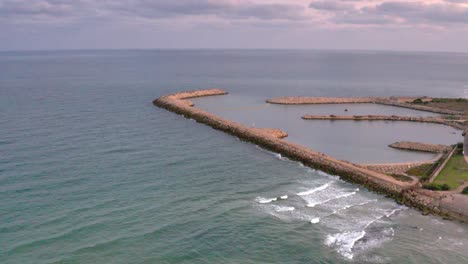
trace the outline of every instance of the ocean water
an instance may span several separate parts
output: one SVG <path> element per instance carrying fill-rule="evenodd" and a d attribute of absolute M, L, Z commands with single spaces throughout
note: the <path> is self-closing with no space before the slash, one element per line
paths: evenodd
<path fill-rule="evenodd" d="M 438 143 L 452 143 L 461 140 L 459 132 L 440 125 L 406 123 L 302 121 L 299 116 L 311 113 L 341 113 L 344 106 L 315 107 L 266 106 L 263 100 L 282 95 L 349 96 L 423 95 L 451 97 L 463 97 L 468 84 L 468 54 L 442 53 L 342 52 L 320 51 L 94 51 L 4 52 L 0 56 L 0 263 L 468 263 L 468 229 L 466 225 L 432 216 L 422 216 L 418 211 L 399 205 L 387 198 L 307 167 L 198 123 L 153 106 L 150 102 L 156 97 L 177 91 L 216 87 L 228 90 L 231 95 L 193 100 L 197 105 L 234 120 L 259 127 L 279 127 L 290 133 L 289 139 L 341 158 L 361 162 L 394 162 L 429 159 L 433 156 L 392 150 L 385 146 L 395 140 L 417 140 Z M 371 105 L 347 106 L 354 113 L 428 114 L 389 107 Z"/>

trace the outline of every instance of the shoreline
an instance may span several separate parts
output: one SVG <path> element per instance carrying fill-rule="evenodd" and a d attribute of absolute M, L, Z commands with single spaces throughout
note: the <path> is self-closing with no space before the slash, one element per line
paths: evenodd
<path fill-rule="evenodd" d="M 468 213 L 459 211 L 442 205 L 442 200 L 445 196 L 426 190 L 420 189 L 417 182 L 402 182 L 395 179 L 388 175 L 371 170 L 347 161 L 340 160 L 297 144 L 289 142 L 261 129 L 250 127 L 225 119 L 213 114 L 194 107 L 193 103 L 187 103 L 187 99 L 205 96 L 224 95 L 228 92 L 218 89 L 212 89 L 188 92 L 176 93 L 158 98 L 153 101 L 153 105 L 163 108 L 187 118 L 191 118 L 199 122 L 237 137 L 242 140 L 250 142 L 269 150 L 280 154 L 292 160 L 298 161 L 309 167 L 326 172 L 333 175 L 337 175 L 344 180 L 361 185 L 372 191 L 386 195 L 392 198 L 398 202 L 420 210 L 424 213 L 429 213 L 457 219 L 463 222 L 468 222 Z"/>

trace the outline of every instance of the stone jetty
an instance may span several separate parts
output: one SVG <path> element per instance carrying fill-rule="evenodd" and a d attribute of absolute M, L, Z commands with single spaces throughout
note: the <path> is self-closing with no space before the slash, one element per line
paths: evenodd
<path fill-rule="evenodd" d="M 336 159 L 332 157 L 297 144 L 292 143 L 282 139 L 276 133 L 271 133 L 272 129 L 261 129 L 246 126 L 242 124 L 225 119 L 213 114 L 197 108 L 186 100 L 194 97 L 220 95 L 228 93 L 219 89 L 210 89 L 178 93 L 161 97 L 153 101 L 154 105 L 195 120 L 216 129 L 235 136 L 242 140 L 256 144 L 264 148 L 282 155 L 292 160 L 298 161 L 309 167 L 323 171 L 333 175 L 338 175 L 343 179 L 355 183 L 360 184 L 371 190 L 381 193 L 393 198 L 397 201 L 430 213 L 446 215 L 464 221 L 468 221 L 468 216 L 441 207 L 439 198 L 427 195 L 418 187 L 416 182 L 403 182 L 395 179 L 388 175 L 371 170 L 350 162 Z"/>
<path fill-rule="evenodd" d="M 454 120 L 450 120 L 440 117 L 435 117 L 429 116 L 425 117 L 421 116 L 408 116 L 386 115 L 352 115 L 354 116 L 348 115 L 304 115 L 301 119 L 308 120 L 342 120 L 365 121 L 396 121 L 415 122 L 432 123 L 441 124 L 453 127 L 459 129 L 461 125 Z"/>
<path fill-rule="evenodd" d="M 270 99 L 265 102 L 272 104 L 289 104 L 293 105 L 308 104 L 343 104 L 364 103 L 373 103 L 379 100 L 381 100 L 384 98 L 372 97 L 350 97 L 352 98 L 346 97 L 279 97 L 277 98 Z"/>
<path fill-rule="evenodd" d="M 258 131 L 258 133 L 265 133 L 269 134 L 269 135 L 280 139 L 285 138 L 289 135 L 286 132 L 279 129 L 271 128 L 251 128 Z"/>
<path fill-rule="evenodd" d="M 440 153 L 447 152 L 451 150 L 451 147 L 446 145 L 435 144 L 431 144 L 416 142 L 404 141 L 400 141 L 402 142 L 396 142 L 389 145 L 389 147 L 406 150 L 419 151 L 425 152 Z"/>
<path fill-rule="evenodd" d="M 289 97 L 285 96 L 266 100 L 267 103 L 274 104 L 294 105 L 305 104 L 347 104 L 370 103 L 380 104 L 413 109 L 418 110 L 450 115 L 462 115 L 462 112 L 443 109 L 422 105 L 414 104 L 410 103 L 419 98 L 415 97 Z M 425 96 L 424 100 L 429 102 L 433 99 Z"/>
<path fill-rule="evenodd" d="M 431 164 L 437 161 L 443 155 L 438 155 L 437 157 L 430 160 L 425 161 L 407 162 L 397 163 L 375 164 L 359 164 L 362 166 L 368 169 L 387 174 L 406 174 L 406 170 L 407 171 L 412 168 L 418 166 L 425 164 Z"/>

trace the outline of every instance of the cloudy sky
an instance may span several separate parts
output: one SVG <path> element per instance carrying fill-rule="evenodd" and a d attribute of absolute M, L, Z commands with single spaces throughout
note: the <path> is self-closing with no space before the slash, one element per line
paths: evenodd
<path fill-rule="evenodd" d="M 0 0 L 0 50 L 47 49 L 188 48 L 255 48 L 316 49 L 358 49 L 442 51 L 457 51 L 468 52 L 468 0 L 262 0 Z"/>

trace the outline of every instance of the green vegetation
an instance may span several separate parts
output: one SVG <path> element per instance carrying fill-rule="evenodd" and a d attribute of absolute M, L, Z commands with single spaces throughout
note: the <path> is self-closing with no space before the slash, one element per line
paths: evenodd
<path fill-rule="evenodd" d="M 465 161 L 462 153 L 462 149 L 457 149 L 456 153 L 455 153 L 447 163 L 445 167 L 437 177 L 434 182 L 440 184 L 448 184 L 451 188 L 455 188 L 459 186 L 464 180 L 468 180 L 468 165 Z"/>
<path fill-rule="evenodd" d="M 434 98 L 433 97 L 432 102 L 437 103 L 443 103 L 460 102 L 468 102 L 468 99 L 462 98 Z M 418 100 L 417 98 L 415 101 Z"/>
<path fill-rule="evenodd" d="M 431 171 L 432 172 L 431 168 L 432 168 L 434 164 L 424 164 L 411 168 L 405 172 L 409 175 L 420 177 L 421 177 L 422 182 L 423 181 L 427 180 L 430 175 Z"/>
<path fill-rule="evenodd" d="M 410 169 L 406 171 L 406 174 L 419 177 L 421 182 L 424 182 L 428 180 L 435 169 L 439 167 L 439 165 L 443 162 L 443 158 L 440 158 L 437 162 L 430 164 L 424 164 L 411 168 Z"/>
<path fill-rule="evenodd" d="M 433 98 L 432 101 L 427 104 L 428 106 L 443 109 L 461 112 L 464 112 L 466 116 L 468 113 L 468 99 L 462 98 Z"/>
<path fill-rule="evenodd" d="M 462 194 L 464 194 L 468 195 L 468 187 L 465 187 L 462 192 Z"/>
<path fill-rule="evenodd" d="M 414 102 L 411 103 L 418 104 L 424 104 L 425 102 L 420 98 L 418 98 L 412 101 Z"/>
<path fill-rule="evenodd" d="M 423 184 L 423 188 L 426 189 L 437 191 L 445 191 L 450 190 L 450 186 L 447 184 L 427 183 L 429 184 Z"/>
<path fill-rule="evenodd" d="M 468 187 L 465 187 L 462 192 L 464 194 L 468 194 Z"/>
<path fill-rule="evenodd" d="M 462 118 L 460 116 L 450 115 L 446 115 L 448 116 L 443 116 L 444 119 L 449 120 L 458 120 Z"/>

